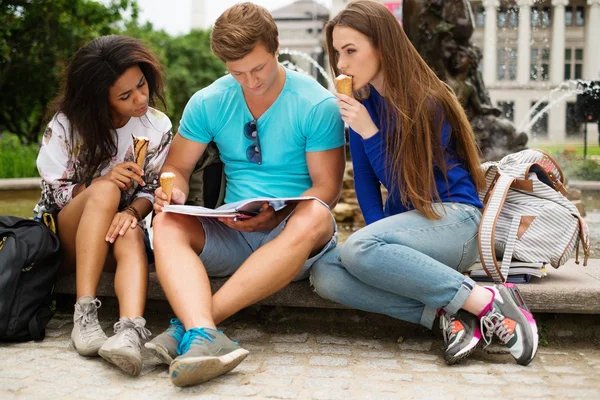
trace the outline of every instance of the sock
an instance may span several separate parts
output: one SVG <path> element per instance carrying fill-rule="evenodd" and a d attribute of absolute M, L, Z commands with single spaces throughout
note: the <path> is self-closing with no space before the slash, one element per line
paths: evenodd
<path fill-rule="evenodd" d="M 485 316 L 488 312 L 492 310 L 495 297 L 495 292 L 491 289 L 489 287 L 485 287 L 485 289 L 489 290 L 492 294 L 492 297 L 490 302 L 488 303 L 477 317 L 480 319 Z"/>

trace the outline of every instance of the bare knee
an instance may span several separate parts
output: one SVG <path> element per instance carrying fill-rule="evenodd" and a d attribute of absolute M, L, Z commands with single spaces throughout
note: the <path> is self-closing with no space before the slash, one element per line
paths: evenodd
<path fill-rule="evenodd" d="M 310 240 L 316 244 L 324 245 L 330 240 L 333 234 L 333 219 L 329 210 L 324 205 L 317 201 L 306 201 L 300 203 L 290 218 L 285 229 L 290 229 L 294 231 L 294 237 L 303 241 Z"/>
<path fill-rule="evenodd" d="M 166 250 L 175 242 L 179 244 L 188 244 L 195 248 L 199 246 L 202 247 L 204 242 L 204 232 L 201 224 L 197 218 L 179 214 L 160 212 L 153 220 L 153 245 L 154 249 L 159 251 Z"/>
<path fill-rule="evenodd" d="M 133 253 L 137 252 L 145 254 L 145 235 L 142 229 L 139 226 L 133 229 L 130 228 L 126 229 L 125 234 L 118 236 L 114 243 L 113 252 L 118 262 L 119 257 L 130 257 Z"/>
<path fill-rule="evenodd" d="M 98 210 L 109 209 L 114 209 L 118 207 L 121 196 L 121 191 L 117 185 L 110 181 L 101 180 L 95 182 L 83 191 L 87 197 L 86 205 L 91 206 Z"/>

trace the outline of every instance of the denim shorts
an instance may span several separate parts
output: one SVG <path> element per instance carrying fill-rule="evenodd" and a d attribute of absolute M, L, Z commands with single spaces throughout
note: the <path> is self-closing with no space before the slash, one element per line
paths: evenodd
<path fill-rule="evenodd" d="M 224 277 L 232 275 L 254 251 L 275 238 L 283 231 L 289 218 L 294 214 L 292 213 L 273 230 L 260 232 L 241 232 L 230 227 L 213 218 L 199 218 L 205 233 L 205 246 L 199 256 L 203 263 L 209 277 Z M 315 255 L 307 260 L 302 268 L 293 281 L 308 278 L 311 267 L 322 255 L 337 245 L 338 236 L 337 231 L 337 223 L 331 214 L 334 226 L 334 233 L 330 241 Z"/>

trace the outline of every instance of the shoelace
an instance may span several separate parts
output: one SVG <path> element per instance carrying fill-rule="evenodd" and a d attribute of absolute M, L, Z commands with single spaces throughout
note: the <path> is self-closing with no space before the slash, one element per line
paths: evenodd
<path fill-rule="evenodd" d="M 168 329 L 167 330 L 175 340 L 179 343 L 182 339 L 185 333 L 185 329 L 183 325 L 179 319 L 177 318 L 172 318 L 170 321 L 170 325 Z"/>
<path fill-rule="evenodd" d="M 494 309 L 485 316 L 480 320 L 480 328 L 483 333 L 484 331 L 484 340 L 486 344 L 486 348 L 491 342 L 495 332 L 499 339 L 503 344 L 508 343 L 514 334 L 509 331 L 506 327 L 503 322 L 505 317 Z"/>
<path fill-rule="evenodd" d="M 97 314 L 97 309 L 101 307 L 101 300 L 95 299 L 85 306 L 81 306 L 80 304 L 76 304 L 76 311 L 78 311 L 79 315 L 76 319 L 76 323 L 80 323 L 82 327 L 80 332 L 82 339 L 87 340 L 96 335 L 100 335 L 104 336 L 104 333 L 98 321 Z"/>
<path fill-rule="evenodd" d="M 135 322 L 128 318 L 124 318 L 115 323 L 114 328 L 115 334 L 121 334 L 122 339 L 131 347 L 140 347 L 140 338 L 146 340 L 150 337 L 151 333 L 148 329 L 143 326 L 135 324 Z"/>
<path fill-rule="evenodd" d="M 202 343 L 205 339 L 212 343 L 214 342 L 215 336 L 207 332 L 206 332 L 204 328 L 192 328 L 186 332 L 182 339 L 179 343 L 177 349 L 178 354 L 180 355 L 184 354 L 188 351 L 192 344 L 197 344 Z M 220 330 L 216 332 L 221 332 Z"/>

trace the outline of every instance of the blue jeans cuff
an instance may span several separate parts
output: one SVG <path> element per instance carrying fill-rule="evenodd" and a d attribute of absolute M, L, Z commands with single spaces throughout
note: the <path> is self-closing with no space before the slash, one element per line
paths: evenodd
<path fill-rule="evenodd" d="M 443 307 L 447 315 L 453 315 L 457 313 L 462 307 L 469 296 L 473 288 L 476 284 L 470 277 L 466 276 L 465 277 L 462 284 L 458 291 L 454 297 L 447 306 Z"/>
<path fill-rule="evenodd" d="M 435 308 L 425 305 L 423 312 L 421 316 L 420 324 L 428 329 L 432 329 L 438 310 Z"/>

